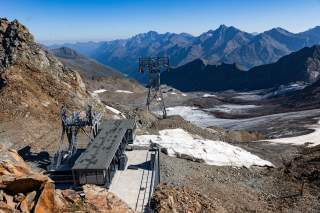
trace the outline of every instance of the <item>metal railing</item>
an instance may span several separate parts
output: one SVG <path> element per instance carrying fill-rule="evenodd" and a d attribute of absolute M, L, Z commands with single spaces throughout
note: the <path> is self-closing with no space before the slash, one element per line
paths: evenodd
<path fill-rule="evenodd" d="M 154 150 L 154 154 L 151 155 L 152 162 L 152 172 L 150 189 L 149 193 L 148 208 L 148 212 L 153 212 L 153 210 L 151 208 L 151 200 L 153 193 L 160 182 L 160 156 L 159 147 L 157 146 L 153 146 L 152 149 L 153 152 Z"/>

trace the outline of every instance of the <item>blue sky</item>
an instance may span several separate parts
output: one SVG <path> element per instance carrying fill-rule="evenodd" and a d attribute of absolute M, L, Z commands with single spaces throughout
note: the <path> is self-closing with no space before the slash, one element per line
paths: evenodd
<path fill-rule="evenodd" d="M 274 27 L 282 27 L 294 32 L 299 32 L 320 25 L 320 0 L 121 0 L 46 0 L 1 0 L 0 9 L 0 16 L 11 19 L 17 19 L 27 26 L 34 35 L 38 41 L 47 42 L 101 40 L 109 40 L 119 38 L 126 38 L 139 33 L 154 30 L 160 32 L 186 32 L 195 35 L 197 35 L 210 29 L 215 29 L 221 24 L 232 25 L 240 29 L 250 32 L 261 32 Z"/>

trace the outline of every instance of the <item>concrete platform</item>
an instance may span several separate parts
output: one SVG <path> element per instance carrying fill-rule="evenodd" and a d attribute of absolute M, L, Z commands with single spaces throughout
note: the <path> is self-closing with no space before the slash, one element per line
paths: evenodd
<path fill-rule="evenodd" d="M 153 186 L 152 175 L 152 166 L 151 157 L 152 151 L 144 150 L 134 150 L 132 151 L 126 151 L 128 158 L 127 168 L 123 171 L 117 171 L 112 181 L 109 191 L 113 192 L 127 203 L 133 209 L 140 212 L 149 212 L 147 207 L 149 199 L 150 189 L 151 191 Z"/>

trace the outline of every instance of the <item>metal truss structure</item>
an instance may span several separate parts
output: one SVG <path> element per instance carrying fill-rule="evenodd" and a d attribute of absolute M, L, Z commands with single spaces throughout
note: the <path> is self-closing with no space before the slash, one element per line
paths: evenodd
<path fill-rule="evenodd" d="M 63 161 L 70 159 L 76 154 L 77 150 L 77 145 L 78 133 L 81 131 L 90 138 L 90 142 L 95 138 L 98 133 L 98 127 L 100 123 L 101 117 L 102 117 L 100 113 L 98 114 L 92 112 L 92 106 L 88 105 L 86 111 L 86 115 L 83 119 L 80 115 L 80 112 L 73 112 L 68 118 L 67 113 L 67 109 L 62 105 L 60 114 L 61 118 L 62 126 L 62 131 L 60 139 L 59 147 L 53 158 L 51 165 L 51 169 L 58 169 L 62 162 Z M 64 138 L 65 134 L 67 136 L 68 144 L 67 150 L 64 149 Z M 89 134 L 85 128 L 90 127 Z"/>
<path fill-rule="evenodd" d="M 143 74 L 145 70 L 147 70 L 148 78 L 148 91 L 146 103 L 147 109 L 150 110 L 150 104 L 154 101 L 156 101 L 159 105 L 162 112 L 163 118 L 166 118 L 167 114 L 165 105 L 162 93 L 160 86 L 160 75 L 161 71 L 168 71 L 170 68 L 169 62 L 169 58 L 167 57 L 148 57 L 144 58 L 139 58 L 139 72 Z"/>

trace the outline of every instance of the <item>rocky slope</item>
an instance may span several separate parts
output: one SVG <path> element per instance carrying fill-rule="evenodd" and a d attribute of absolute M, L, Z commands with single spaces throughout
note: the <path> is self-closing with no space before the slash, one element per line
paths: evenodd
<path fill-rule="evenodd" d="M 301 90 L 296 91 L 291 94 L 287 96 L 282 97 L 278 97 L 271 101 L 281 103 L 281 105 L 287 108 L 292 109 L 298 110 L 307 109 L 314 109 L 319 108 L 320 104 L 319 97 L 320 99 L 320 80 L 317 80 L 317 81 Z"/>
<path fill-rule="evenodd" d="M 83 186 L 83 196 L 81 197 L 79 192 L 69 189 L 62 190 L 56 189 L 52 180 L 43 174 L 33 171 L 22 159 L 15 150 L 8 148 L 9 144 L 1 144 L 0 149 L 0 212 L 21 212 L 26 213 L 33 212 L 37 213 L 76 212 L 74 211 L 83 212 L 122 213 L 134 213 L 134 211 L 125 203 L 112 193 L 103 188 L 92 185 L 87 185 Z"/>
<path fill-rule="evenodd" d="M 123 77 L 123 75 L 117 71 L 92 59 L 90 59 L 78 53 L 74 50 L 70 48 L 66 47 L 60 47 L 62 48 L 52 49 L 50 50 L 59 60 L 63 62 L 63 64 L 75 70 L 76 70 L 82 75 L 87 78 L 108 77 Z"/>
<path fill-rule="evenodd" d="M 25 164 L 22 158 L 18 155 L 16 151 L 11 149 L 2 144 L 0 148 L 1 157 L 0 160 L 0 212 L 54 212 L 55 207 L 54 198 L 54 183 L 46 176 L 32 171 L 30 167 Z"/>
<path fill-rule="evenodd" d="M 181 187 L 173 186 L 165 184 L 160 184 L 157 188 L 155 192 L 151 201 L 151 206 L 155 211 L 159 213 L 176 212 L 192 212 L 196 213 L 207 212 L 228 212 L 224 208 L 219 205 L 213 200 L 205 196 L 198 192 L 192 190 L 186 187 Z"/>
<path fill-rule="evenodd" d="M 320 69 L 320 45 L 316 45 L 311 47 L 307 47 L 283 57 L 274 63 L 255 67 L 248 71 L 244 71 L 240 69 L 234 64 L 210 65 L 206 65 L 203 61 L 199 59 L 177 68 L 169 71 L 162 74 L 162 82 L 183 91 L 195 91 L 199 90 L 206 91 L 215 91 L 232 89 L 237 90 L 251 90 L 269 88 L 294 82 L 314 83 L 319 77 Z"/>
<path fill-rule="evenodd" d="M 79 72 L 87 88 L 92 91 L 103 88 L 109 91 L 120 90 L 126 90 L 134 92 L 143 92 L 145 88 L 136 81 L 132 79 L 128 78 L 118 71 L 111 68 L 96 61 L 85 56 L 80 54 L 74 50 L 65 46 L 60 48 L 50 50 L 65 66 L 73 69 Z"/>
<path fill-rule="evenodd" d="M 17 149 L 27 145 L 33 144 L 32 147 L 39 149 L 49 146 L 52 148 L 57 144 L 60 126 L 59 115 L 59 111 L 62 104 L 66 105 L 69 110 L 74 110 L 83 109 L 86 104 L 92 104 L 96 110 L 103 110 L 102 106 L 94 99 L 89 94 L 79 74 L 72 69 L 65 66 L 55 57 L 35 42 L 33 37 L 29 32 L 27 28 L 16 20 L 10 22 L 6 19 L 0 19 L 0 71 L 1 75 L 0 102 L 0 141 L 5 140 L 11 141 Z"/>
<path fill-rule="evenodd" d="M 183 65 L 196 59 L 200 58 L 210 64 L 231 63 L 235 63 L 245 70 L 259 65 L 271 63 L 276 61 L 283 56 L 307 46 L 311 46 L 320 43 L 319 26 L 301 33 L 292 33 L 280 28 L 276 28 L 254 35 L 240 30 L 234 27 L 228 27 L 222 24 L 219 28 L 205 32 L 198 36 L 194 36 L 184 33 L 179 34 L 171 33 L 160 34 L 153 31 L 139 34 L 128 39 L 117 40 L 105 42 L 89 42 L 70 44 L 63 44 L 63 45 L 74 49 L 85 55 L 93 58 L 104 64 L 111 66 L 130 76 L 143 82 L 147 79 L 137 73 L 137 59 L 141 56 L 161 56 L 165 55 L 169 56 L 171 65 L 174 67 Z M 57 45 L 52 46 L 57 48 Z"/>

